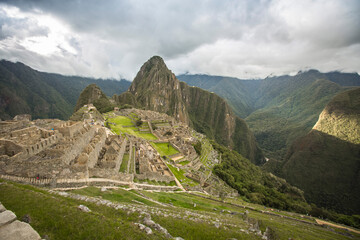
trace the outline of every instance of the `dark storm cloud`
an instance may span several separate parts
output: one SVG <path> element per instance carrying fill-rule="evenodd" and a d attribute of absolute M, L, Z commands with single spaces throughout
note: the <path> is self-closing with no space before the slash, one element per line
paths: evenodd
<path fill-rule="evenodd" d="M 113 0 L 103 1 L 88 0 L 68 1 L 42 0 L 12 0 L 0 2 L 0 54 L 5 57 L 18 60 L 27 59 L 29 49 L 34 52 L 32 64 L 39 66 L 41 70 L 54 70 L 59 72 L 103 77 L 116 77 L 120 75 L 132 79 L 143 62 L 153 55 L 161 55 L 175 72 L 185 72 L 219 74 L 241 77 L 262 77 L 272 73 L 279 74 L 298 70 L 310 66 L 325 71 L 340 69 L 351 71 L 360 71 L 359 61 L 360 51 L 360 0 L 313 0 L 293 1 L 289 0 L 227 1 L 163 1 L 157 0 L 141 1 L 137 0 L 117 1 Z M 40 16 L 51 18 L 65 28 L 57 31 Z M 36 50 L 41 43 L 48 47 L 47 51 Z M 11 16 L 12 12 L 18 10 L 23 17 Z M 37 38 L 33 36 L 48 36 L 45 38 Z"/>

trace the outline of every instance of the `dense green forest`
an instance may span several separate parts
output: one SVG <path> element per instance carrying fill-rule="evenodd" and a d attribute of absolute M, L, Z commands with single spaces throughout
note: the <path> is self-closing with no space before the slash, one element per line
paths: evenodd
<path fill-rule="evenodd" d="M 10 119 L 19 114 L 31 114 L 34 119 L 39 118 L 51 118 L 68 119 L 73 112 L 78 98 L 82 90 L 90 84 L 95 83 L 103 90 L 106 95 L 110 97 L 115 94 L 119 94 L 127 90 L 131 82 L 124 80 L 119 81 L 113 80 L 107 80 L 88 78 L 73 76 L 65 76 L 57 74 L 46 73 L 37 71 L 21 63 L 14 63 L 4 60 L 0 60 L 0 119 Z"/>

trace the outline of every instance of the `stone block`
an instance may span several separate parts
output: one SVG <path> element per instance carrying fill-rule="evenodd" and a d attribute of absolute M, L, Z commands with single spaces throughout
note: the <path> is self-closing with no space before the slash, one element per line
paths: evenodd
<path fill-rule="evenodd" d="M 13 240 L 39 240 L 41 239 L 40 235 L 28 224 L 17 220 L 9 224 L 8 224 L 2 227 L 0 227 L 0 239 Z"/>
<path fill-rule="evenodd" d="M 2 212 L 6 210 L 6 209 L 0 202 L 0 212 Z"/>
<path fill-rule="evenodd" d="M 6 224 L 10 223 L 15 220 L 16 220 L 16 215 L 11 211 L 7 210 L 1 213 L 0 214 L 0 227 Z"/>

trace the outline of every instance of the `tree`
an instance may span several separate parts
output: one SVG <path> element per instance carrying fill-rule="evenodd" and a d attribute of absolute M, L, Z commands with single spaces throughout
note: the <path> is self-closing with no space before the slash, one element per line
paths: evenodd
<path fill-rule="evenodd" d="M 222 202 L 224 202 L 225 198 L 227 197 L 227 193 L 222 189 L 219 194 L 219 196 Z"/>
<path fill-rule="evenodd" d="M 138 127 L 142 125 L 143 121 L 141 119 L 137 119 L 139 120 L 136 120 L 135 125 Z"/>

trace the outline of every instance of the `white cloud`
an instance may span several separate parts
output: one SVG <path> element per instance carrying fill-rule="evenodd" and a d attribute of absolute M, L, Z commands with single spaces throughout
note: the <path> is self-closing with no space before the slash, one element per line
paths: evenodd
<path fill-rule="evenodd" d="M 143 63 L 153 55 L 161 55 L 175 73 L 189 72 L 233 76 L 243 78 L 264 77 L 272 73 L 277 74 L 287 73 L 310 67 L 324 71 L 337 70 L 355 71 L 360 72 L 360 30 L 359 1 L 355 0 L 267 0 L 247 1 L 243 0 L 215 1 L 164 1 L 156 0 L 142 1 L 138 0 L 118 1 L 112 0 L 100 2 L 94 0 L 82 1 L 23 1 L 13 0 L 0 4 L 0 54 L 3 58 L 21 61 L 39 70 L 96 77 L 125 77 L 132 80 Z"/>

